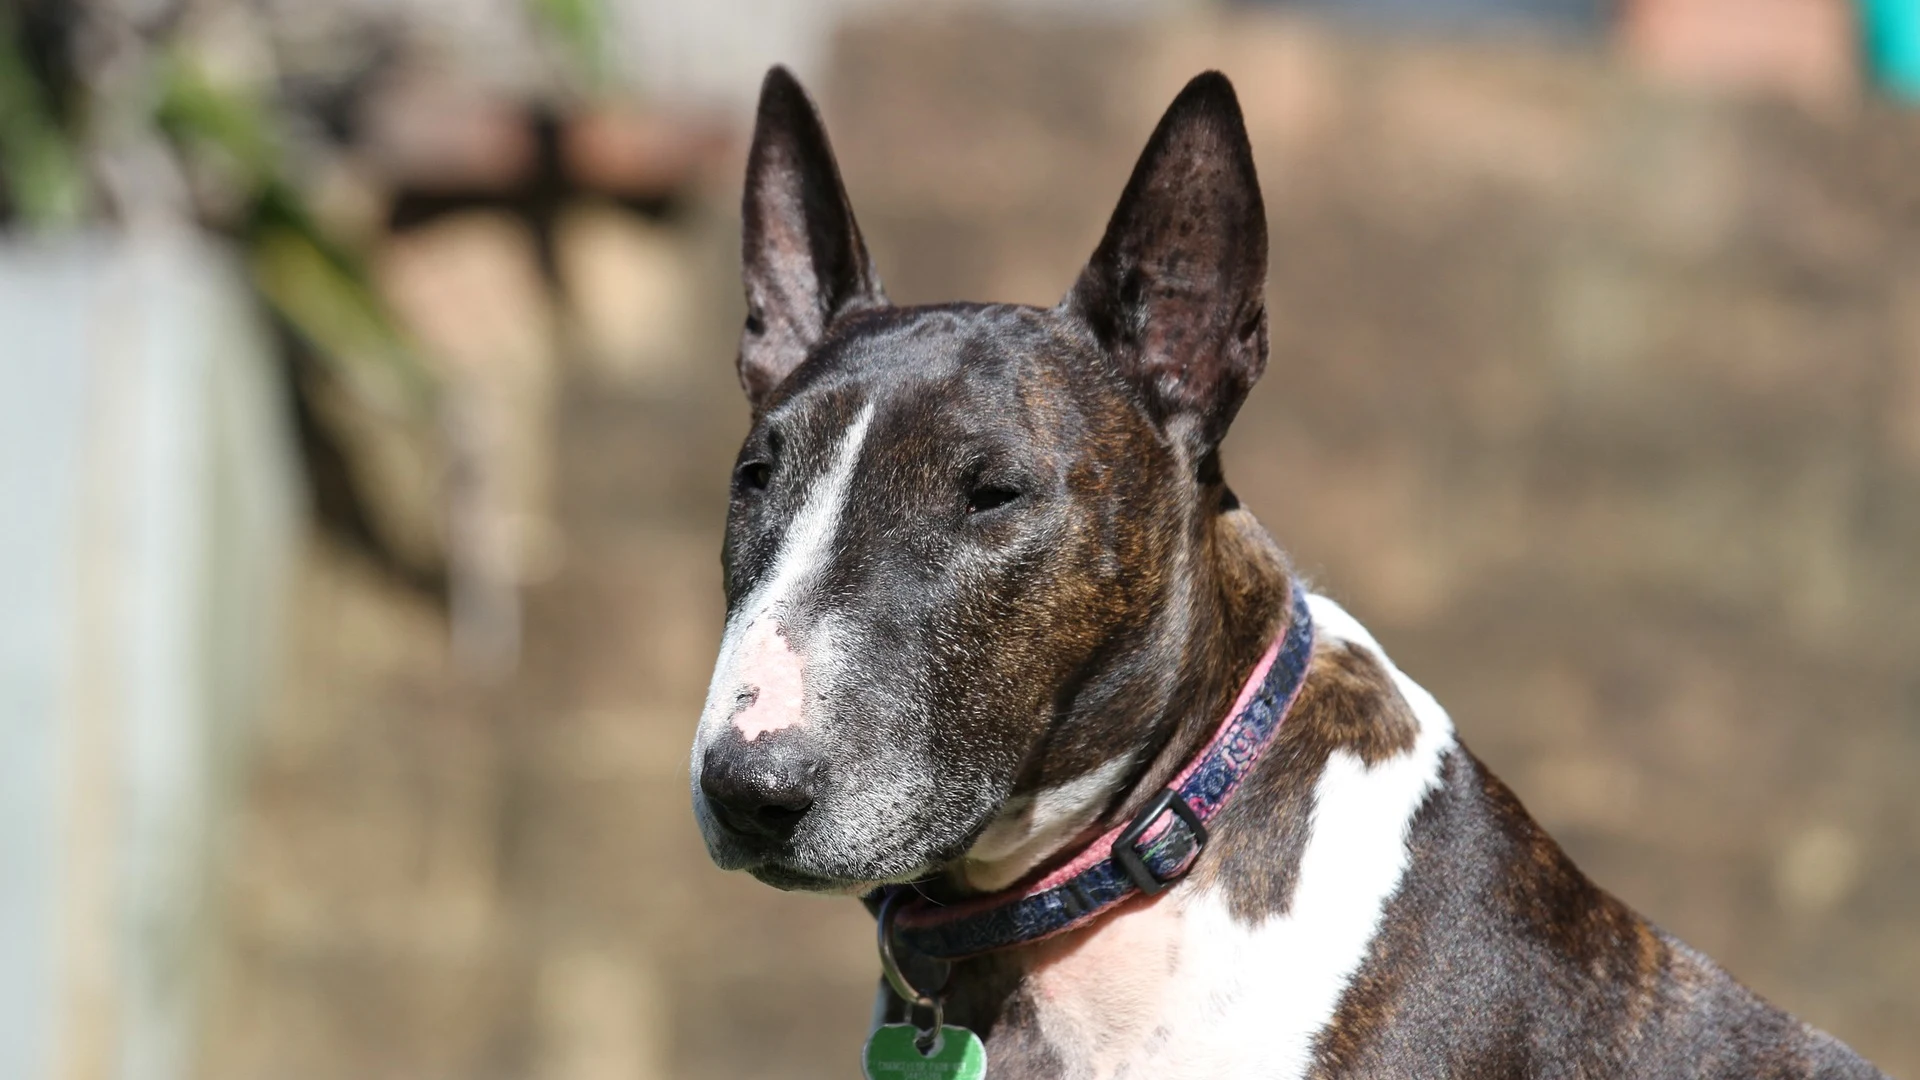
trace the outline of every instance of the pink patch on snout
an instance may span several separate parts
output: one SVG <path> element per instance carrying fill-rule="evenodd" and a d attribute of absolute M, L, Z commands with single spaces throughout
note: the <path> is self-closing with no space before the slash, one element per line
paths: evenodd
<path fill-rule="evenodd" d="M 737 673 L 742 695 L 751 695 L 751 702 L 733 716 L 733 724 L 746 740 L 752 741 L 762 734 L 796 726 L 802 722 L 803 677 L 801 659 L 791 648 L 776 618 L 764 615 L 748 628 Z"/>

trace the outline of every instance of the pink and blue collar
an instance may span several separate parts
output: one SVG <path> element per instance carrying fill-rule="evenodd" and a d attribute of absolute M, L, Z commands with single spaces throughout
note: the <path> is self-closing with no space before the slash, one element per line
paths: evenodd
<path fill-rule="evenodd" d="M 939 960 L 956 960 L 1038 940 L 1081 927 L 1134 896 L 1157 894 L 1190 872 L 1208 842 L 1208 826 L 1262 756 L 1299 693 L 1311 658 L 1314 634 L 1304 591 L 1295 585 L 1288 628 L 1267 650 L 1244 686 L 1231 712 L 1196 757 L 1127 824 L 1101 836 L 1078 856 L 1024 890 L 981 897 L 944 907 L 915 894 L 891 905 L 895 939 L 912 952 Z"/>

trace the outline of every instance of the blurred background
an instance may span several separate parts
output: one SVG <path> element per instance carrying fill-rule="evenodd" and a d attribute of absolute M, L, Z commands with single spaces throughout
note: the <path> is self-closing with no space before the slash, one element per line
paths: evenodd
<path fill-rule="evenodd" d="M 867 915 L 854 903 L 784 895 L 710 867 L 691 819 L 683 766 L 722 619 L 717 555 L 729 464 L 748 417 L 736 385 L 738 190 L 753 96 L 767 63 L 792 64 L 820 98 L 861 221 L 895 300 L 1055 301 L 1089 253 L 1152 123 L 1187 77 L 1218 66 L 1239 86 L 1271 212 L 1273 361 L 1227 444 L 1228 475 L 1305 571 L 1367 622 L 1590 874 L 1780 1004 L 1843 1037 L 1897 1076 L 1920 1070 L 1920 0 L 1315 0 L 1290 3 L 830 0 L 4 0 L 0 36 L 0 1076 L 66 1080 L 795 1077 L 852 1076 L 876 977 Z"/>

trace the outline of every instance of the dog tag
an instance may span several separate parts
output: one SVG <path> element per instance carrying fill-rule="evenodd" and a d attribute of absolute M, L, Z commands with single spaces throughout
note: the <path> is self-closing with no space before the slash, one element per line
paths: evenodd
<path fill-rule="evenodd" d="M 983 1080 L 987 1071 L 984 1046 L 978 1036 L 967 1028 L 950 1025 L 943 1026 L 931 1054 L 922 1054 L 914 1043 L 920 1033 L 913 1024 L 888 1024 L 876 1028 L 868 1040 L 864 1057 L 866 1080 Z"/>

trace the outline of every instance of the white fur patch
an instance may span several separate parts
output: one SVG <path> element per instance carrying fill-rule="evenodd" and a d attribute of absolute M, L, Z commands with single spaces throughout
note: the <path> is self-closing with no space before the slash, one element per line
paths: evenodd
<path fill-rule="evenodd" d="M 751 629 L 762 620 L 778 620 L 794 591 L 820 570 L 831 555 L 834 538 L 843 513 L 848 487 L 874 411 L 871 401 L 865 405 L 845 433 L 826 472 L 814 481 L 783 538 L 772 568 L 729 618 L 698 729 L 696 761 L 702 747 L 725 731 L 738 706 L 740 692 L 754 682 L 754 673 L 742 669 L 749 650 L 743 650 Z M 821 657 L 807 657 L 807 663 L 820 663 Z"/>
<path fill-rule="evenodd" d="M 997 891 L 1013 883 L 1037 866 L 1041 860 L 1058 851 L 1077 834 L 1091 826 L 1132 764 L 1132 756 L 1124 755 L 1059 785 L 1010 800 L 966 854 L 963 872 L 969 885 L 983 891 Z"/>
<path fill-rule="evenodd" d="M 1137 979 L 1110 969 L 1119 959 L 1091 950 L 1109 969 L 1075 974 L 1073 959 L 1064 957 L 1039 978 L 1039 1024 L 1068 1061 L 1090 1063 L 1068 1076 L 1147 1075 L 1170 1079 L 1223 1077 L 1298 1078 L 1310 1069 L 1313 1039 L 1330 1023 L 1342 994 L 1365 958 L 1389 899 L 1398 891 L 1409 862 L 1408 836 L 1414 816 L 1438 782 L 1442 761 L 1455 744 L 1451 720 L 1432 697 L 1391 664 L 1371 635 L 1333 601 L 1315 595 L 1309 602 L 1318 634 L 1375 652 L 1408 703 L 1419 727 L 1413 750 L 1370 768 L 1350 752 L 1335 751 L 1317 781 L 1314 815 L 1288 913 L 1249 925 L 1230 913 L 1227 897 L 1216 891 L 1182 890 L 1140 912 L 1179 941 L 1169 968 L 1156 956 L 1139 961 L 1158 968 Z M 1126 1009 L 1109 1002 L 1099 1012 L 1120 1016 L 1149 1010 L 1153 1022 L 1114 1029 L 1059 996 L 1071 987 L 1095 983 L 1136 987 L 1147 998 Z"/>

